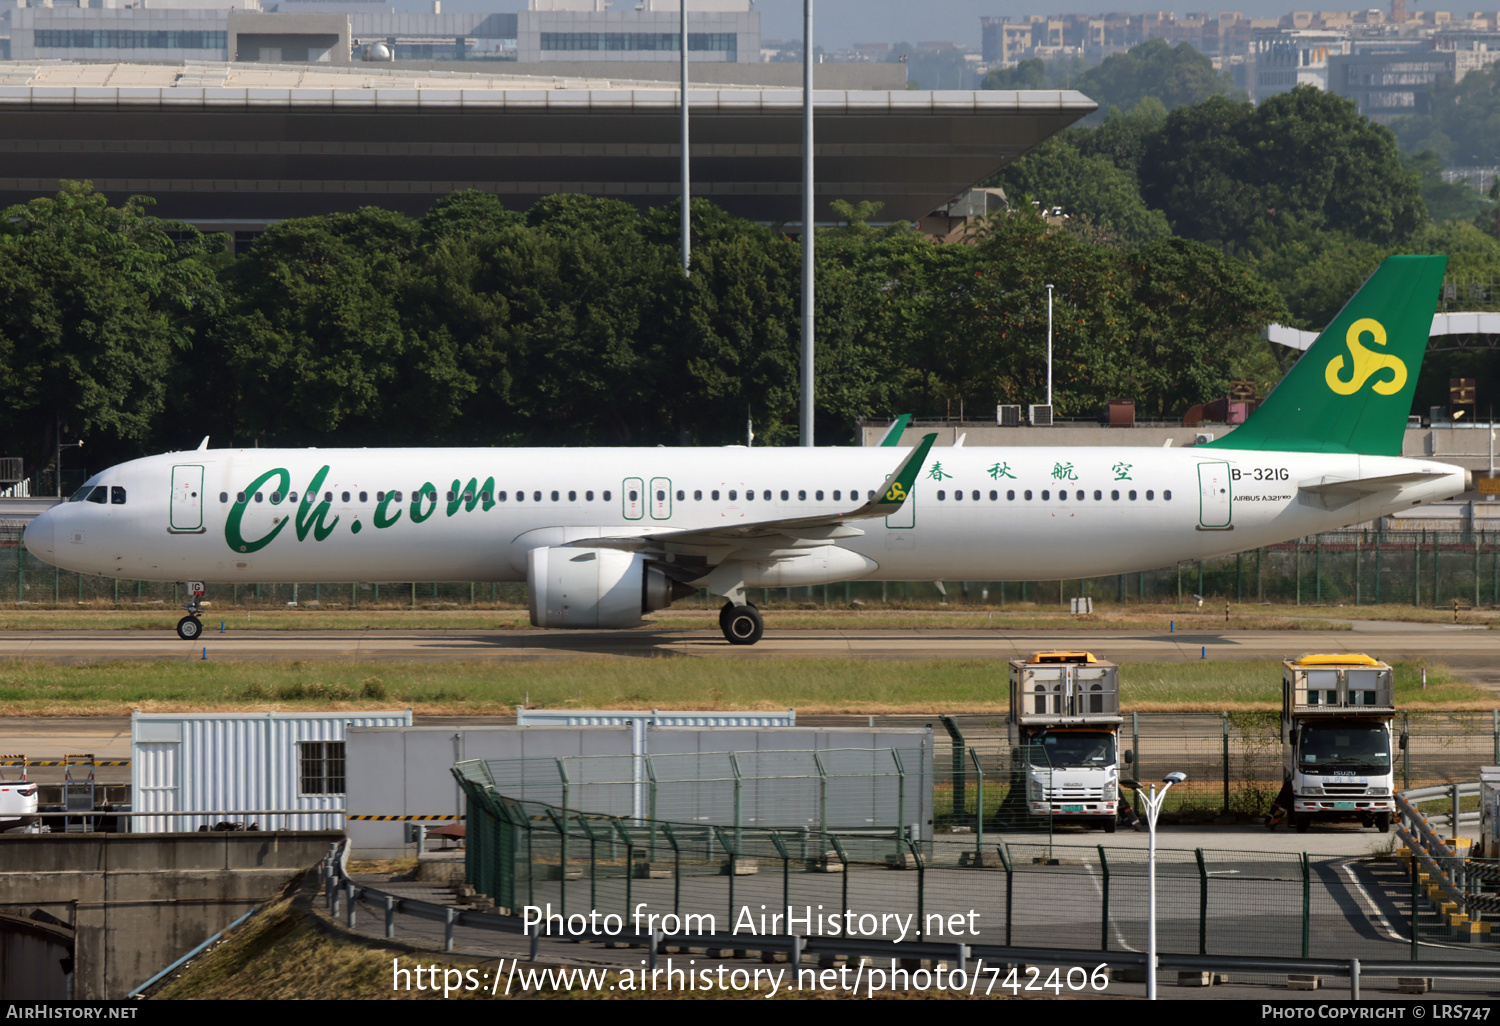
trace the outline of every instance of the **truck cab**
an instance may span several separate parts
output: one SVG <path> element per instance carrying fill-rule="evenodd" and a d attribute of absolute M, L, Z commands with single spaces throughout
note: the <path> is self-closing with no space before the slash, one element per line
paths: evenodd
<path fill-rule="evenodd" d="M 1289 799 L 1288 814 L 1297 831 L 1304 833 L 1315 820 L 1354 820 L 1388 833 L 1395 810 L 1392 724 L 1395 716 L 1393 669 L 1365 654 L 1312 654 L 1284 662 L 1282 720 L 1284 799 Z"/>
<path fill-rule="evenodd" d="M 1008 718 L 1009 741 L 1015 748 L 1013 786 L 1024 788 L 1026 808 L 1031 816 L 1052 818 L 1053 823 L 1071 821 L 1115 832 L 1119 810 L 1120 764 L 1118 667 L 1088 652 L 1035 652 L 1030 658 L 1010 661 L 1010 710 Z"/>

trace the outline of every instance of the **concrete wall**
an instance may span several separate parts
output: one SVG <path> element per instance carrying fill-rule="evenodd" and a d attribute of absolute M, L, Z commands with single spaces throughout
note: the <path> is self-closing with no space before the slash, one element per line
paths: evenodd
<path fill-rule="evenodd" d="M 109 835 L 93 834 L 0 835 L 0 906 L 25 913 L 38 908 L 71 925 L 76 932 L 74 996 L 79 999 L 118 999 L 276 892 L 291 875 L 316 863 L 343 836 L 337 832 L 273 833 L 273 832 Z"/>
<path fill-rule="evenodd" d="M 462 793 L 450 771 L 454 763 L 468 759 L 553 759 L 574 756 L 615 756 L 628 759 L 634 750 L 631 727 L 543 727 L 483 726 L 479 727 L 350 727 L 346 735 L 347 771 L 347 810 L 350 815 L 414 815 L 463 814 Z M 646 729 L 644 751 L 654 756 L 694 753 L 854 750 L 926 747 L 927 757 L 905 767 L 909 773 L 907 821 L 920 824 L 925 835 L 931 835 L 931 730 L 843 728 L 726 728 L 670 727 Z M 348 822 L 348 832 L 356 858 L 397 858 L 415 855 L 415 845 L 406 841 L 406 822 Z M 596 797 L 568 803 L 586 811 L 630 813 L 630 808 L 596 809 L 586 805 L 604 791 L 580 786 L 575 792 Z M 756 795 L 747 795 L 747 807 L 759 800 Z"/>
<path fill-rule="evenodd" d="M 33 920 L 17 914 L 0 913 L 0 1000 L 70 1000 L 73 996 L 74 933 L 70 928 Z"/>

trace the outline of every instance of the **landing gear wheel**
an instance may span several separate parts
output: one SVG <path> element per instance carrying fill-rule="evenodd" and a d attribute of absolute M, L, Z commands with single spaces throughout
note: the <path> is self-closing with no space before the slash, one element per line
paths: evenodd
<path fill-rule="evenodd" d="M 753 645 L 761 639 L 764 629 L 763 619 L 754 605 L 734 606 L 722 619 L 723 633 L 731 645 Z"/>
<path fill-rule="evenodd" d="M 722 632 L 728 635 L 728 619 L 735 608 L 734 602 L 726 602 L 719 612 L 719 625 Z"/>
<path fill-rule="evenodd" d="M 1294 825 L 1297 833 L 1303 834 L 1308 831 L 1311 822 L 1310 817 L 1304 814 L 1299 814 L 1294 816 Z"/>
<path fill-rule="evenodd" d="M 1392 815 L 1388 812 L 1376 813 L 1374 826 L 1382 833 L 1390 833 Z"/>
<path fill-rule="evenodd" d="M 183 640 L 192 641 L 196 640 L 201 636 L 203 629 L 201 621 L 194 616 L 189 615 L 182 618 L 178 623 L 176 628 L 178 636 Z"/>

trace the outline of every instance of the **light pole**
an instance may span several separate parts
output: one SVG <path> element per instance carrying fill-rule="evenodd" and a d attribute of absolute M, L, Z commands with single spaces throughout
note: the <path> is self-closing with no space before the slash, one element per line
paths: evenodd
<path fill-rule="evenodd" d="M 1136 791 L 1146 808 L 1149 834 L 1148 845 L 1148 937 L 1147 1000 L 1157 1000 L 1157 960 L 1156 907 L 1156 825 L 1161 806 L 1167 792 L 1173 784 L 1184 782 L 1187 774 L 1180 772 L 1171 772 L 1164 777 L 1161 791 L 1157 792 L 1155 784 L 1150 785 L 1150 793 L 1146 793 L 1137 781 L 1124 781 Z"/>
<path fill-rule="evenodd" d="M 1046 285 L 1048 296 L 1048 323 L 1047 346 L 1047 403 L 1050 412 L 1053 401 L 1053 284 Z"/>
<path fill-rule="evenodd" d="M 680 98 L 681 170 L 681 201 L 680 222 L 682 270 L 685 276 L 690 273 L 690 185 L 688 37 L 687 0 L 680 0 Z"/>
<path fill-rule="evenodd" d="M 801 389 L 800 445 L 807 447 L 814 446 L 814 257 L 815 235 L 814 154 L 814 110 L 813 31 L 813 0 L 804 0 L 803 81 L 803 187 Z"/>

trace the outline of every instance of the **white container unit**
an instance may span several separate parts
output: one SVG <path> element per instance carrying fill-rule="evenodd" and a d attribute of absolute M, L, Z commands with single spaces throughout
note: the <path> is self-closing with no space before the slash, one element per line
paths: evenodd
<path fill-rule="evenodd" d="M 412 726 L 411 710 L 398 712 L 320 713 L 185 714 L 133 712 L 132 717 L 132 809 L 137 812 L 204 812 L 203 816 L 137 816 L 132 830 L 143 832 L 193 831 L 225 821 L 266 830 L 343 830 L 346 786 L 345 734 L 348 726 Z M 292 811 L 314 813 L 328 809 L 324 815 L 289 815 Z"/>

